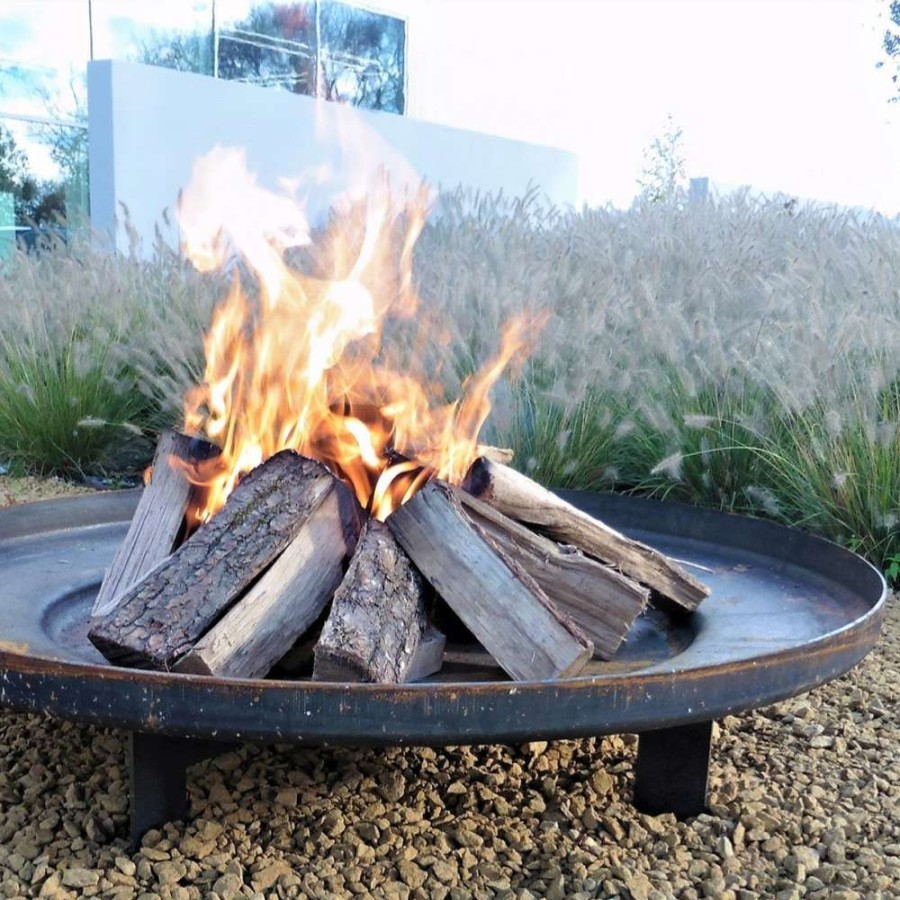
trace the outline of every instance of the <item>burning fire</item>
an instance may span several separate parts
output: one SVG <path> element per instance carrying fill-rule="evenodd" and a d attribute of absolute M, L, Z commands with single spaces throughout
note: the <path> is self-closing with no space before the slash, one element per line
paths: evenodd
<path fill-rule="evenodd" d="M 412 249 L 424 225 L 429 198 L 423 188 L 397 202 L 384 175 L 361 196 L 344 198 L 341 212 L 316 241 L 302 205 L 289 195 L 266 191 L 248 170 L 243 152 L 218 148 L 195 163 L 192 183 L 182 194 L 179 211 L 183 250 L 203 272 L 232 263 L 234 275 L 231 291 L 218 306 L 205 339 L 205 380 L 185 395 L 185 430 L 202 435 L 221 448 L 221 456 L 201 464 L 191 477 L 207 488 L 199 519 L 204 522 L 221 507 L 242 476 L 282 449 L 292 449 L 321 461 L 353 488 L 361 505 L 382 520 L 434 475 L 458 484 L 477 455 L 477 436 L 491 409 L 489 392 L 511 360 L 521 356 L 539 323 L 524 315 L 507 322 L 496 356 L 464 383 L 461 398 L 447 402 L 429 361 L 435 354 L 421 351 L 436 336 L 433 323 L 421 321 L 414 341 L 383 341 L 386 324 L 412 323 L 419 307 L 412 279 Z M 311 275 L 285 260 L 287 250 L 305 256 Z M 256 291 L 244 289 L 240 271 L 253 274 Z"/>

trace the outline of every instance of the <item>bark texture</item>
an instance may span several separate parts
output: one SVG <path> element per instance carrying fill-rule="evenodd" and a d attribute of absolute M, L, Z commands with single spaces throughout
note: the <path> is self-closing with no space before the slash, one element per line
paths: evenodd
<path fill-rule="evenodd" d="M 370 520 L 361 537 L 344 579 L 334 596 L 331 609 L 315 649 L 314 681 L 357 681 L 381 683 L 399 683 L 407 680 L 427 625 L 426 596 L 427 586 L 387 526 L 376 520 Z"/>
<path fill-rule="evenodd" d="M 111 613 L 92 621 L 89 638 L 112 663 L 162 670 L 170 669 L 223 614 L 296 536 L 308 518 L 333 488 L 334 477 L 320 464 L 287 450 L 270 458 L 241 481 L 222 510 L 184 542 L 178 550 L 128 591 Z"/>
<path fill-rule="evenodd" d="M 358 533 L 357 503 L 345 486 L 334 479 L 331 491 L 307 519 L 294 539 L 264 574 L 198 642 L 175 666 L 176 671 L 224 677 L 255 678 L 264 677 L 318 619 L 342 579 L 344 563 L 353 551 Z"/>
<path fill-rule="evenodd" d="M 578 674 L 591 657 L 594 645 L 569 618 L 558 610 L 539 586 L 519 565 L 509 558 L 467 512 L 454 489 L 434 480 L 388 518 L 388 525 L 417 567 L 475 636 L 512 678 L 519 680 L 543 680 Z"/>
<path fill-rule="evenodd" d="M 664 597 L 689 610 L 695 609 L 710 593 L 710 589 L 653 548 L 629 538 L 578 509 L 515 470 L 485 458 L 479 458 L 472 466 L 464 484 L 466 490 L 510 518 L 534 527 L 558 542 L 576 547 L 587 555 L 614 566 L 624 574 L 656 591 Z"/>

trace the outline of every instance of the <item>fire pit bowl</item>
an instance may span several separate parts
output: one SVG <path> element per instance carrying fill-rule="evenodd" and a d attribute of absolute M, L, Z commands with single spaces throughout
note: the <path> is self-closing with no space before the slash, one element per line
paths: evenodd
<path fill-rule="evenodd" d="M 186 767 L 234 741 L 356 744 L 354 745 L 504 743 L 627 732 L 640 733 L 634 803 L 644 811 L 696 815 L 705 805 L 712 723 L 718 717 L 763 706 L 808 690 L 848 671 L 875 645 L 880 631 L 887 588 L 879 572 L 855 554 L 828 542 L 773 523 L 684 506 L 616 496 L 567 491 L 566 500 L 675 558 L 705 568 L 696 571 L 713 592 L 696 614 L 652 612 L 638 620 L 620 654 L 611 662 L 595 662 L 577 679 L 514 684 L 470 647 L 449 647 L 444 671 L 427 682 L 401 686 L 317 683 L 303 680 L 234 680 L 110 667 L 86 638 L 88 615 L 102 576 L 126 530 L 139 493 L 125 492 L 17 506 L 0 512 L 0 706 L 128 730 L 131 734 L 132 834 L 136 839 L 147 828 L 186 813 Z"/>

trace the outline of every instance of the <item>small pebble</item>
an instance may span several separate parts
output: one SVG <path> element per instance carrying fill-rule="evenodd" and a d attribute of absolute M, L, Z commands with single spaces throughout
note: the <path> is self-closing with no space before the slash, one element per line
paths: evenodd
<path fill-rule="evenodd" d="M 682 821 L 638 813 L 631 804 L 636 741 L 632 735 L 503 746 L 367 749 L 245 746 L 191 768 L 189 778 L 190 809 L 186 820 L 155 827 L 133 853 L 128 844 L 128 776 L 125 733 L 4 710 L 0 729 L 0 896 L 68 900 L 95 895 L 109 900 L 171 900 L 347 896 L 437 900 L 496 897 L 509 900 L 605 898 L 711 900 L 891 900 L 900 881 L 900 757 L 900 598 L 889 598 L 880 645 L 860 665 L 841 679 L 771 707 L 725 718 L 712 748 L 709 813 Z"/>

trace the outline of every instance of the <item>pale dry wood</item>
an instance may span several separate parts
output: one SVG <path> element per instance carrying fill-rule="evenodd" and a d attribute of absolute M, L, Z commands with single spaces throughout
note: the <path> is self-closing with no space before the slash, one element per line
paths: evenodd
<path fill-rule="evenodd" d="M 397 539 L 420 571 L 475 636 L 512 678 L 519 680 L 545 680 L 578 674 L 589 660 L 593 651 L 592 643 L 569 618 L 559 611 L 533 579 L 503 552 L 469 515 L 458 498 L 456 490 L 441 482 L 433 481 L 389 517 L 388 524 Z"/>
<path fill-rule="evenodd" d="M 464 484 L 466 490 L 510 518 L 535 527 L 558 542 L 574 546 L 588 555 L 616 567 L 625 575 L 649 587 L 668 599 L 690 610 L 695 609 L 710 593 L 709 588 L 653 548 L 631 539 L 578 509 L 515 470 L 484 458 L 480 458 L 472 465 Z"/>
<path fill-rule="evenodd" d="M 309 516 L 294 539 L 257 582 L 241 598 L 194 646 L 174 667 L 176 671 L 224 677 L 247 678 L 264 677 L 319 617 L 342 579 L 344 563 L 353 551 L 356 539 L 354 522 L 342 507 L 347 501 L 342 486 L 335 481 L 333 490 Z"/>
<path fill-rule="evenodd" d="M 477 450 L 479 456 L 501 464 L 508 464 L 512 462 L 514 458 L 514 451 L 509 448 L 502 448 L 489 445 L 478 445 Z"/>
<path fill-rule="evenodd" d="M 143 491 L 125 537 L 106 572 L 92 610 L 92 616 L 103 616 L 111 612 L 123 594 L 173 552 L 184 523 L 184 519 L 193 491 L 185 466 L 207 459 L 220 451 L 204 441 L 166 430 L 160 436 L 153 461 L 151 478 Z"/>
<path fill-rule="evenodd" d="M 111 614 L 92 620 L 89 638 L 111 662 L 154 669 L 170 669 L 227 610 L 298 534 L 311 513 L 336 489 L 336 479 L 323 465 L 286 450 L 270 458 L 242 479 L 221 511 L 194 533 L 179 549 L 128 591 Z"/>
<path fill-rule="evenodd" d="M 428 624 L 426 606 L 427 586 L 388 528 L 380 521 L 370 520 L 363 531 L 345 576 L 334 596 L 330 612 L 316 646 L 313 679 L 318 681 L 396 683 L 408 680 L 408 672 Z"/>
<path fill-rule="evenodd" d="M 446 636 L 433 626 L 428 625 L 417 647 L 412 660 L 405 674 L 404 682 L 413 682 L 420 681 L 441 670 L 446 646 Z"/>
<path fill-rule="evenodd" d="M 606 565 L 584 555 L 571 546 L 562 546 L 504 515 L 492 507 L 464 492 L 459 492 L 459 499 L 469 514 L 507 556 L 523 568 L 540 586 L 557 607 L 570 616 L 594 643 L 594 657 L 607 660 L 614 656 L 635 620 L 645 608 L 649 599 L 649 590 Z"/>

